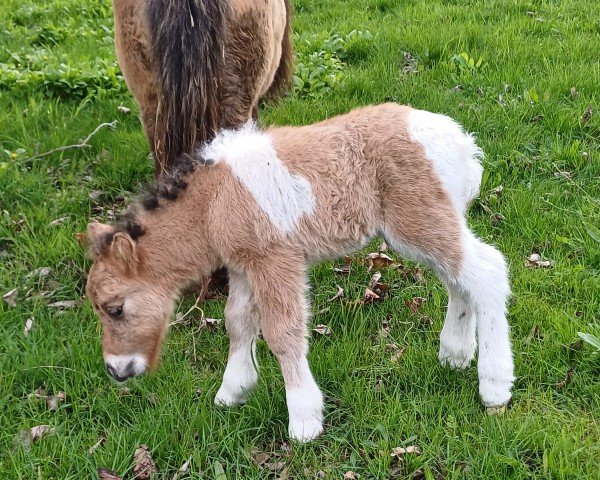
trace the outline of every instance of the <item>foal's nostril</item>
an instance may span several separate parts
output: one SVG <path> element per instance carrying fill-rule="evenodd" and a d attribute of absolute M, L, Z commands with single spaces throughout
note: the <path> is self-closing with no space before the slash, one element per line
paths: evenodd
<path fill-rule="evenodd" d="M 105 363 L 105 366 L 109 375 L 114 378 L 116 378 L 117 374 L 115 370 L 109 363 Z"/>

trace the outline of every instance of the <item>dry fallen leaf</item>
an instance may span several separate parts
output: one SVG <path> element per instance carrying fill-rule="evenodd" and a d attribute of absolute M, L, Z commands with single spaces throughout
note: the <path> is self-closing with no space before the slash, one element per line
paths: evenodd
<path fill-rule="evenodd" d="M 2 296 L 3 300 L 6 301 L 7 304 L 12 307 L 16 307 L 17 303 L 16 301 L 18 297 L 18 290 L 19 289 L 15 288 L 10 291 L 6 293 Z"/>
<path fill-rule="evenodd" d="M 64 402 L 66 398 L 66 394 L 64 392 L 60 391 L 53 395 L 47 395 L 43 387 L 38 387 L 34 392 L 27 395 L 27 399 L 44 399 L 46 403 L 47 408 L 51 411 L 56 411 L 58 408 L 60 402 Z"/>
<path fill-rule="evenodd" d="M 190 465 L 192 457 L 190 457 L 179 469 L 171 478 L 171 480 L 178 480 L 181 476 L 186 474 L 189 470 Z"/>
<path fill-rule="evenodd" d="M 425 302 L 427 298 L 419 297 L 413 297 L 413 299 L 411 300 L 407 300 L 406 299 L 405 304 L 409 309 L 412 315 L 415 315 Z"/>
<path fill-rule="evenodd" d="M 391 343 L 386 345 L 387 349 L 392 351 L 393 353 L 390 359 L 392 363 L 397 363 L 402 356 L 403 356 L 407 349 L 407 347 L 405 346 L 400 347 L 396 344 Z"/>
<path fill-rule="evenodd" d="M 561 381 L 553 385 L 557 388 L 561 389 L 565 388 L 571 381 L 574 374 L 575 370 L 573 366 L 571 366 L 566 373 L 565 378 Z"/>
<path fill-rule="evenodd" d="M 60 391 L 53 395 L 46 397 L 46 402 L 47 408 L 51 411 L 57 411 L 60 403 L 65 401 L 66 397 L 65 393 L 61 391 Z"/>
<path fill-rule="evenodd" d="M 344 474 L 343 479 L 346 480 L 356 480 L 361 476 L 352 471 L 348 471 Z"/>
<path fill-rule="evenodd" d="M 103 445 L 106 440 L 107 439 L 103 436 L 101 436 L 97 442 L 91 447 L 88 450 L 88 455 L 92 455 L 101 445 Z"/>
<path fill-rule="evenodd" d="M 365 258 L 369 263 L 369 272 L 373 268 L 383 268 L 392 266 L 395 263 L 393 259 L 387 255 L 383 253 L 378 252 L 374 252 L 367 255 Z"/>
<path fill-rule="evenodd" d="M 366 287 L 365 292 L 362 301 L 363 305 L 365 303 L 378 301 L 382 298 L 376 293 L 370 289 Z"/>
<path fill-rule="evenodd" d="M 69 300 L 65 301 L 59 301 L 48 304 L 48 307 L 60 309 L 69 309 L 78 306 L 79 302 L 79 301 L 72 300 Z"/>
<path fill-rule="evenodd" d="M 52 268 L 48 267 L 39 267 L 28 273 L 24 278 L 29 279 L 35 277 L 44 277 L 49 276 L 52 272 Z"/>
<path fill-rule="evenodd" d="M 350 265 L 346 265 L 342 267 L 337 267 L 333 269 L 336 274 L 343 275 L 349 275 L 350 271 Z"/>
<path fill-rule="evenodd" d="M 585 125 L 586 124 L 591 120 L 593 111 L 592 109 L 592 105 L 588 105 L 588 106 L 583 114 L 581 118 L 581 122 Z"/>
<path fill-rule="evenodd" d="M 383 252 L 388 250 L 388 244 L 384 241 L 382 241 L 378 248 L 379 252 Z"/>
<path fill-rule="evenodd" d="M 33 318 L 28 318 L 25 323 L 24 330 L 24 335 L 25 337 L 29 336 L 29 333 L 33 325 Z"/>
<path fill-rule="evenodd" d="M 313 330 L 314 332 L 320 335 L 326 336 L 330 337 L 332 335 L 332 331 L 331 328 L 327 325 L 321 324 L 317 324 Z"/>
<path fill-rule="evenodd" d="M 369 289 L 374 290 L 377 285 L 379 284 L 379 281 L 383 275 L 378 271 L 373 274 L 369 283 L 368 286 Z"/>
<path fill-rule="evenodd" d="M 338 289 L 337 293 L 331 298 L 327 301 L 330 302 L 331 302 L 344 296 L 344 289 L 339 286 L 336 285 Z"/>
<path fill-rule="evenodd" d="M 67 220 L 68 220 L 68 216 L 62 216 L 50 222 L 48 225 L 50 227 L 59 225 L 63 223 Z"/>
<path fill-rule="evenodd" d="M 122 480 L 120 476 L 119 476 L 114 472 L 107 469 L 102 468 L 98 468 L 98 472 L 99 478 L 101 480 Z"/>
<path fill-rule="evenodd" d="M 157 469 L 152 459 L 148 450 L 148 446 L 144 445 L 140 445 L 136 450 L 134 454 L 134 474 L 136 479 L 141 480 L 149 480 L 152 474 L 157 472 Z"/>
<path fill-rule="evenodd" d="M 222 321 L 222 319 L 208 318 L 204 318 L 203 325 L 209 328 L 213 328 L 220 324 Z"/>
<path fill-rule="evenodd" d="M 400 457 L 407 454 L 421 455 L 422 453 L 421 449 L 417 446 L 411 445 L 407 447 L 397 447 L 393 448 L 391 455 L 391 457 L 396 458 Z"/>
<path fill-rule="evenodd" d="M 286 463 L 283 461 L 275 461 L 273 462 L 266 462 L 263 467 L 267 468 L 270 472 L 277 473 L 283 473 L 284 470 L 286 470 Z"/>
<path fill-rule="evenodd" d="M 542 260 L 540 255 L 537 253 L 533 253 L 525 260 L 525 268 L 549 268 L 553 266 L 553 262 L 549 260 Z"/>
<path fill-rule="evenodd" d="M 54 434 L 55 429 L 47 425 L 40 425 L 27 429 L 23 429 L 15 436 L 14 441 L 15 445 L 21 445 L 25 450 L 29 450 L 32 443 L 34 443 L 46 436 Z"/>

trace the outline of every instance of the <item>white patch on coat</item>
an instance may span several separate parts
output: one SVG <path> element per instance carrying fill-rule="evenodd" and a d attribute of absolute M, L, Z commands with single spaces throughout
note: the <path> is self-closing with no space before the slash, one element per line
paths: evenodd
<path fill-rule="evenodd" d="M 221 130 L 215 138 L 199 152 L 204 159 L 216 162 L 223 161 L 229 165 L 234 175 L 252 195 L 263 212 L 267 215 L 274 226 L 283 234 L 293 231 L 302 217 L 313 212 L 316 204 L 310 184 L 307 179 L 299 175 L 291 173 L 278 157 L 269 135 L 259 130 L 251 120 L 238 130 Z"/>
<path fill-rule="evenodd" d="M 480 160 L 483 156 L 483 152 L 476 144 L 473 137 L 464 131 L 460 125 L 450 118 L 444 115 L 412 109 L 408 117 L 408 132 L 411 140 L 420 143 L 424 149 L 426 157 L 432 162 L 435 171 L 451 199 L 454 206 L 461 215 L 465 213 L 467 204 L 478 195 L 483 169 Z"/>

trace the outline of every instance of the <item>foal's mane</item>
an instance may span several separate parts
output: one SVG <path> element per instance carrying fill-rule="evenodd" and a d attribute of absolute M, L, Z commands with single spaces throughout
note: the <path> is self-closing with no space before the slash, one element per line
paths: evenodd
<path fill-rule="evenodd" d="M 138 218 L 140 211 L 153 211 L 166 202 L 171 202 L 176 200 L 182 191 L 188 187 L 188 177 L 195 171 L 198 166 L 206 166 L 214 163 L 202 157 L 199 149 L 193 156 L 186 154 L 180 156 L 163 175 L 143 188 L 141 193 L 134 199 L 132 203 L 120 216 L 114 227 L 114 233 L 122 232 L 127 234 L 134 240 L 145 234 L 145 229 L 140 223 Z"/>

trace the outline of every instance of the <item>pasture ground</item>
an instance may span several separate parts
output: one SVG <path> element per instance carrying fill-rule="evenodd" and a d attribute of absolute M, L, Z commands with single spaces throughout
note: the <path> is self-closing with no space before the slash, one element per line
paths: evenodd
<path fill-rule="evenodd" d="M 262 112 L 263 124 L 306 124 L 361 105 L 391 100 L 450 115 L 475 134 L 487 155 L 481 197 L 470 210 L 470 223 L 482 238 L 498 246 L 509 259 L 513 292 L 510 311 L 517 377 L 512 404 L 503 416 L 487 417 L 478 397 L 476 368 L 456 373 L 437 364 L 437 348 L 447 297 L 438 280 L 413 264 L 379 270 L 388 289 L 380 303 L 360 304 L 372 274 L 363 256 L 377 250 L 377 244 L 351 258 L 349 275 L 335 273 L 343 260 L 321 264 L 311 271 L 312 324 L 328 325 L 332 335 L 312 335 L 309 361 L 327 397 L 326 432 L 310 445 L 289 445 L 283 384 L 275 360 L 262 342 L 259 346 L 261 382 L 248 404 L 241 409 L 216 409 L 212 403 L 226 363 L 227 340 L 223 325 L 198 330 L 199 314 L 192 315 L 192 324 L 172 327 L 159 371 L 122 388 L 108 381 L 101 358 L 100 327 L 82 293 L 89 263 L 75 239 L 90 217 L 109 220 L 153 173 L 135 104 L 125 87 L 114 59 L 111 3 L 107 0 L 4 0 L 0 20 L 0 294 L 19 289 L 14 307 L 0 300 L 0 477 L 8 479 L 93 479 L 101 466 L 133 479 L 133 452 L 139 444 L 147 444 L 159 471 L 155 478 L 170 478 L 190 459 L 188 478 L 341 478 L 350 471 L 363 478 L 490 479 L 525 478 L 599 478 L 600 438 L 600 363 L 591 346 L 577 343 L 579 331 L 600 335 L 600 159 L 599 77 L 600 6 L 587 0 L 400 1 L 390 0 L 295 0 L 294 30 L 299 65 L 294 94 Z M 101 122 L 119 121 L 115 130 L 104 129 L 91 140 L 91 147 L 30 160 L 32 154 L 79 142 Z M 45 423 L 55 432 L 25 449 L 18 432 Z M 66 399 L 52 412 L 44 401 L 26 398 L 41 386 L 49 394 L 65 391 Z M 527 268 L 524 260 L 534 251 L 553 263 L 550 268 Z M 223 318 L 223 299 L 206 302 L 204 313 L 207 318 Z M 417 445 L 423 454 L 391 457 L 393 447 Z M 427 299 L 413 314 L 407 305 L 416 296 Z M 57 301 L 77 301 L 71 309 L 48 306 Z M 87 450 L 102 437 L 107 440 L 90 455 Z M 329 303 L 339 286 L 344 289 L 344 297 Z M 28 318 L 34 320 L 27 336 L 23 331 Z M 129 115 L 117 111 L 120 105 L 133 109 Z"/>

